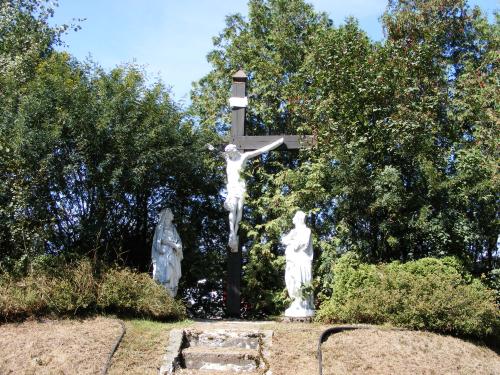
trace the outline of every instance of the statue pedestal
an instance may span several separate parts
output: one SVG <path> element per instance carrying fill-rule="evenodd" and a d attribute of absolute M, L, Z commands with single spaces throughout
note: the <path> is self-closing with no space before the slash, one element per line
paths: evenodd
<path fill-rule="evenodd" d="M 312 318 L 315 314 L 312 303 L 312 298 L 305 300 L 302 298 L 295 298 L 289 308 L 286 309 L 284 315 L 288 318 Z"/>
<path fill-rule="evenodd" d="M 285 311 L 285 317 L 295 318 L 306 317 L 312 317 L 315 315 L 315 311 L 313 310 L 308 309 L 306 310 L 300 309 L 302 310 L 291 310 L 290 308 Z"/>
<path fill-rule="evenodd" d="M 313 320 L 313 316 L 305 317 L 289 317 L 285 316 L 281 318 L 280 321 L 284 323 L 312 323 Z"/>

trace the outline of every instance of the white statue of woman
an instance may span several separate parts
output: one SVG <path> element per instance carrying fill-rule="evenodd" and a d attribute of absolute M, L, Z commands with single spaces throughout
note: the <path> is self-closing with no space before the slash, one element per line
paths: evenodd
<path fill-rule="evenodd" d="M 248 160 L 263 153 L 274 149 L 279 146 L 284 142 L 284 138 L 281 138 L 259 149 L 253 151 L 241 153 L 234 144 L 227 145 L 225 149 L 225 154 L 227 177 L 227 196 L 224 205 L 225 209 L 229 212 L 229 222 L 230 232 L 228 244 L 232 252 L 238 252 L 238 234 L 239 224 L 241 220 L 246 190 L 246 186 L 245 182 L 241 176 L 241 173 L 245 167 Z"/>
<path fill-rule="evenodd" d="M 305 213 L 299 210 L 293 218 L 294 228 L 280 240 L 286 247 L 285 256 L 286 260 L 285 281 L 289 296 L 293 299 L 291 306 L 285 312 L 285 316 L 290 317 L 309 317 L 314 315 L 313 298 L 312 294 L 304 296 L 301 289 L 302 285 L 310 285 L 312 280 L 312 266 L 313 254 L 311 230 L 305 224 Z"/>
<path fill-rule="evenodd" d="M 162 284 L 173 298 L 177 293 L 178 285 L 181 274 L 181 261 L 183 258 L 182 245 L 181 240 L 172 222 L 173 218 L 172 212 L 169 208 L 165 208 L 160 213 L 160 218 L 155 231 L 153 239 L 152 251 L 153 279 Z"/>

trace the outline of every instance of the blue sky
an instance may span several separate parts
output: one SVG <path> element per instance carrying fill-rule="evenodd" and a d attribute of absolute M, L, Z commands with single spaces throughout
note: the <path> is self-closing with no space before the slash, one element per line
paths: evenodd
<path fill-rule="evenodd" d="M 160 77 L 172 90 L 175 99 L 187 103 L 192 82 L 204 76 L 211 69 L 205 58 L 212 46 L 212 37 L 216 36 L 224 27 L 225 16 L 234 13 L 247 14 L 247 0 L 60 0 L 52 23 L 58 24 L 69 23 L 74 18 L 85 18 L 80 31 L 70 33 L 64 38 L 67 45 L 66 50 L 79 59 L 84 59 L 89 55 L 104 68 L 109 69 L 120 64 L 134 61 L 143 66 L 152 77 Z M 361 28 L 365 30 L 372 39 L 378 40 L 382 38 L 382 30 L 378 20 L 385 8 L 387 0 L 310 0 L 316 10 L 327 12 L 336 25 L 341 24 L 347 16 L 354 16 L 359 20 Z M 468 2 L 472 5 L 478 5 L 490 15 L 500 6 L 496 0 L 476 0 Z"/>

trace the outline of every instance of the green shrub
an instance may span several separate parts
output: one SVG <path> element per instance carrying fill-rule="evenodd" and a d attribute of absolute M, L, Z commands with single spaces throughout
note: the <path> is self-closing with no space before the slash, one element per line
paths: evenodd
<path fill-rule="evenodd" d="M 94 274 L 93 268 L 89 261 L 81 261 L 67 271 L 64 271 L 56 277 L 49 277 L 41 278 L 46 280 L 41 286 L 42 293 L 45 297 L 49 311 L 62 315 L 69 314 L 76 315 L 80 312 L 84 312 L 95 309 L 96 302 L 97 284 Z"/>
<path fill-rule="evenodd" d="M 427 258 L 402 264 L 398 262 L 388 264 L 372 265 L 361 263 L 354 254 L 349 253 L 340 258 L 334 268 L 333 296 L 322 304 L 317 317 L 319 321 L 327 322 L 387 324 L 414 329 L 419 329 L 462 336 L 485 337 L 494 335 L 500 327 L 500 314 L 495 301 L 495 294 L 478 280 L 471 278 L 456 259 L 450 257 L 441 259 Z"/>
<path fill-rule="evenodd" d="M 143 273 L 135 273 L 125 269 L 110 269 L 105 274 L 99 287 L 98 296 L 98 307 L 104 311 L 158 319 L 183 319 L 186 315 L 184 306 L 179 302 L 170 297 L 164 288 L 151 279 L 150 275 Z"/>
<path fill-rule="evenodd" d="M 497 304 L 499 304 L 500 306 L 500 268 L 499 268 L 491 270 L 491 271 L 485 275 L 483 275 L 483 279 L 486 285 L 495 292 Z"/>
<path fill-rule="evenodd" d="M 80 316 L 87 313 L 110 312 L 120 315 L 147 317 L 159 319 L 185 319 L 185 310 L 183 305 L 169 296 L 165 289 L 156 283 L 146 274 L 135 273 L 126 269 L 109 268 L 98 277 L 92 264 L 87 260 L 81 260 L 71 265 L 43 259 L 29 265 L 30 270 L 25 276 L 13 275 L 5 273 L 0 274 L 0 318 L 7 320 L 22 319 L 32 316 L 52 315 L 57 316 Z"/>
<path fill-rule="evenodd" d="M 52 269 L 50 273 L 45 269 L 34 268 L 26 277 L 15 277 L 5 274 L 0 277 L 0 315 L 6 319 L 23 318 L 31 316 L 50 314 L 61 315 L 76 315 L 94 310 L 96 305 L 96 295 L 97 289 L 92 266 L 89 261 L 80 261 L 72 267 L 60 267 L 57 273 Z"/>
<path fill-rule="evenodd" d="M 0 279 L 0 316 L 5 320 L 12 320 L 40 314 L 46 312 L 47 308 L 46 301 L 41 296 L 37 288 L 36 280 L 31 277 L 27 277 L 21 280 L 17 280 L 9 275 L 3 275 Z"/>

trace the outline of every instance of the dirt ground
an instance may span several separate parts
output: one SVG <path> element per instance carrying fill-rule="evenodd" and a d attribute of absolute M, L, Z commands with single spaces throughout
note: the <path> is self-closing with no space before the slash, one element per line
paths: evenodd
<path fill-rule="evenodd" d="M 500 357 L 490 350 L 456 338 L 423 332 L 405 331 L 393 331 L 381 329 L 371 329 L 337 333 L 330 337 L 323 345 L 324 358 L 323 365 L 323 375 L 344 374 L 374 374 L 395 374 L 404 375 L 408 374 L 449 375 L 467 374 L 476 375 L 482 374 L 487 375 L 500 374 Z"/>
<path fill-rule="evenodd" d="M 382 327 L 333 334 L 322 346 L 323 362 L 323 375 L 361 374 L 372 375 L 404 374 L 421 375 L 493 375 L 500 374 L 500 357 L 493 351 L 485 347 L 475 345 L 461 339 L 424 332 L 393 330 Z M 318 373 L 317 347 L 319 338 L 322 332 L 331 326 L 316 324 L 294 323 L 283 323 L 220 322 L 216 323 L 194 323 L 199 329 L 270 329 L 274 331 L 270 362 L 273 375 L 309 375 Z"/>
<path fill-rule="evenodd" d="M 401 375 L 453 375 L 489 375 L 500 374 L 500 357 L 492 350 L 452 337 L 423 332 L 391 330 L 383 327 L 371 328 L 333 334 L 322 346 L 323 366 L 323 375 L 345 375 L 349 374 L 378 375 L 396 374 Z M 273 375 L 308 375 L 318 373 L 317 345 L 321 333 L 330 326 L 314 324 L 288 324 L 278 323 L 266 328 L 274 330 L 271 364 Z"/>
<path fill-rule="evenodd" d="M 391 331 L 382 327 L 338 333 L 331 336 L 322 346 L 324 375 L 343 374 L 418 374 L 435 375 L 462 374 L 487 375 L 500 374 L 500 357 L 490 349 L 451 337 L 422 332 L 404 331 Z M 121 330 L 119 323 L 111 318 L 98 318 L 84 321 L 62 321 L 30 322 L 0 325 L 0 375 L 13 374 L 90 374 L 100 373 L 109 352 Z M 328 326 L 312 324 L 261 322 L 225 322 L 197 323 L 188 321 L 174 324 L 161 323 L 139 320 L 125 321 L 127 332 L 114 357 L 109 374 L 157 374 L 171 329 L 189 326 L 201 329 L 270 329 L 275 331 L 269 360 L 273 375 L 309 375 L 318 373 L 317 347 L 319 336 Z"/>
<path fill-rule="evenodd" d="M 107 360 L 110 351 L 121 331 L 121 326 L 116 320 L 100 317 L 81 321 L 75 320 L 58 320 L 30 321 L 19 324 L 10 323 L 0 325 L 0 375 L 15 374 L 38 374 L 42 375 L 77 374 L 96 374 L 100 373 Z"/>
<path fill-rule="evenodd" d="M 318 341 L 321 332 L 328 327 L 314 324 L 288 323 L 277 323 L 267 327 L 274 331 L 270 362 L 273 375 L 283 375 L 287 374 L 300 375 L 310 375 L 318 373 L 318 362 L 316 357 Z"/>
<path fill-rule="evenodd" d="M 112 363 L 108 373 L 110 375 L 120 375 L 124 374 L 131 375 L 157 375 L 160 367 L 162 358 L 165 353 L 171 328 L 180 328 L 192 324 L 190 321 L 175 323 L 163 323 L 144 320 L 130 320 L 125 322 L 126 328 L 126 333 L 118 349 L 113 357 Z"/>

